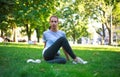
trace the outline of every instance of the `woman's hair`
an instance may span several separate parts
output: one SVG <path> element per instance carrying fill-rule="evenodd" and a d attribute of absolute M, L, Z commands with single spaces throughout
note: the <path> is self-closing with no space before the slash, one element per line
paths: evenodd
<path fill-rule="evenodd" d="M 49 30 L 51 27 L 52 26 L 49 26 Z"/>
<path fill-rule="evenodd" d="M 57 18 L 57 22 L 58 21 L 58 17 L 53 15 L 53 16 L 50 17 L 50 21 L 52 17 L 53 17 Z"/>

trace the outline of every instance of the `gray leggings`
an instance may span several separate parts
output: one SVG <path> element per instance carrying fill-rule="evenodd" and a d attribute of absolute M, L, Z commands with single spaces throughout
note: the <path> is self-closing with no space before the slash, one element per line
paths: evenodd
<path fill-rule="evenodd" d="M 56 63 L 65 64 L 66 63 L 66 59 L 61 57 L 58 55 L 57 54 L 57 53 L 61 46 L 62 47 L 63 47 L 68 54 L 74 59 L 76 58 L 76 56 L 73 52 L 66 38 L 65 37 L 61 37 L 57 40 L 56 40 L 54 44 L 47 49 L 45 50 L 44 55 L 43 55 L 45 60 L 50 63 Z"/>

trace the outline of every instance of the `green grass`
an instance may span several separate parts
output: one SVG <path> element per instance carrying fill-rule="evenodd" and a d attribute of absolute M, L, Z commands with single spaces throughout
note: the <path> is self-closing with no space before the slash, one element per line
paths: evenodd
<path fill-rule="evenodd" d="M 32 45 L 22 44 L 8 43 L 6 44 L 0 43 L 0 77 L 120 77 L 120 47 L 104 46 L 92 46 L 88 45 L 84 46 L 81 45 L 77 46 L 72 46 L 73 49 L 77 55 L 88 61 L 88 64 L 84 65 L 80 64 L 72 64 L 72 58 L 71 61 L 67 62 L 67 64 L 50 64 L 43 61 L 42 57 L 42 51 L 43 45 Z M 27 59 L 31 59 L 29 58 L 36 59 L 41 59 L 42 61 L 40 64 L 30 63 L 26 63 Z M 64 57 L 64 55 L 62 52 L 62 56 Z"/>

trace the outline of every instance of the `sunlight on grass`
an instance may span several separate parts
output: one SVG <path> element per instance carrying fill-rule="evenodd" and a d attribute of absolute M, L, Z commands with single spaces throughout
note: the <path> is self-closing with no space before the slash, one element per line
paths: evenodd
<path fill-rule="evenodd" d="M 41 44 L 35 44 L 37 45 L 32 44 L 22 43 L 7 43 L 3 44 L 5 43 L 0 43 L 0 46 L 5 45 L 3 46 L 12 47 L 18 47 L 23 48 L 21 47 L 28 48 L 28 47 L 31 48 L 43 48 L 43 45 Z"/>
<path fill-rule="evenodd" d="M 80 64 L 75 64 L 77 65 L 72 64 L 72 59 L 65 64 L 64 65 L 58 64 L 50 64 L 44 61 L 43 62 L 42 54 L 43 45 L 38 44 L 38 45 L 21 44 L 9 43 L 6 44 L 0 43 L 0 77 L 119 77 L 120 75 L 120 49 L 119 47 L 109 46 L 101 46 L 83 45 L 72 45 L 70 46 L 74 49 L 73 50 L 77 56 L 79 56 L 88 61 L 88 64 L 84 65 Z M 30 59 L 28 58 L 37 59 L 41 59 L 42 61 L 40 64 L 30 63 L 26 63 L 27 59 Z M 61 56 L 65 57 L 65 56 L 62 51 L 61 54 Z"/>
<path fill-rule="evenodd" d="M 71 45 L 73 49 L 83 50 L 87 50 L 85 49 L 90 50 L 96 50 L 97 52 L 97 50 L 101 51 L 105 51 L 103 50 L 107 51 L 120 52 L 120 47 L 113 46 L 103 45 Z"/>

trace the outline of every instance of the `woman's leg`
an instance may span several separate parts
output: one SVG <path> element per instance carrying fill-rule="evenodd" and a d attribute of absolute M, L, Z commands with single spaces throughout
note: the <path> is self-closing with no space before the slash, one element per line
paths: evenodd
<path fill-rule="evenodd" d="M 55 59 L 49 60 L 46 62 L 52 63 L 65 64 L 66 63 L 66 59 L 59 56 L 55 56 L 54 58 Z"/>
<path fill-rule="evenodd" d="M 59 39 L 55 41 L 55 43 L 51 46 L 44 52 L 44 56 L 45 60 L 49 60 L 54 59 L 55 56 L 60 48 L 61 47 L 63 47 L 68 54 L 74 59 L 76 58 L 76 57 L 71 48 L 66 38 L 64 37 L 63 37 L 59 38 Z"/>

